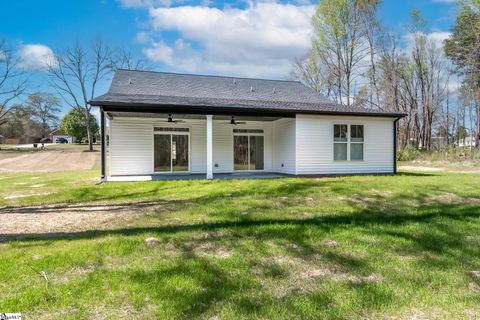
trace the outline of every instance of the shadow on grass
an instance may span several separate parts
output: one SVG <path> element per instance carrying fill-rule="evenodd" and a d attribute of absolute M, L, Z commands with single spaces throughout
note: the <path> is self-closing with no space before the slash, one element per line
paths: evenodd
<path fill-rule="evenodd" d="M 147 268 L 131 268 L 126 271 L 107 270 L 100 281 L 108 281 L 109 275 L 114 275 L 125 287 L 130 295 L 168 306 L 177 317 L 188 318 L 208 317 L 225 303 L 240 315 L 272 317 L 271 310 L 277 309 L 310 319 L 314 315 L 337 314 L 342 311 L 341 302 L 334 294 L 339 292 L 313 282 L 317 279 L 308 279 L 315 290 L 311 292 L 292 291 L 280 298 L 275 297 L 259 283 L 258 276 L 251 276 L 252 262 L 260 264 L 264 261 L 256 256 L 250 258 L 243 239 L 254 239 L 253 250 L 258 250 L 264 243 L 274 240 L 283 244 L 295 244 L 294 248 L 284 245 L 288 255 L 308 262 L 316 253 L 322 256 L 322 263 L 340 268 L 342 272 L 357 275 L 369 275 L 380 272 L 368 257 L 350 255 L 348 249 L 343 252 L 334 248 L 317 246 L 318 238 L 329 237 L 344 230 L 353 231 L 352 235 L 362 241 L 361 235 L 373 235 L 388 243 L 383 245 L 384 254 L 409 253 L 420 257 L 421 270 L 447 269 L 460 266 L 476 271 L 475 257 L 480 256 L 479 248 L 466 243 L 463 227 L 470 221 L 478 222 L 480 218 L 480 206 L 472 204 L 449 204 L 428 202 L 428 190 L 414 195 L 403 193 L 391 196 L 368 194 L 362 204 L 347 198 L 344 202 L 351 203 L 352 212 L 341 214 L 327 214 L 311 218 L 265 218 L 253 216 L 246 220 L 232 220 L 232 216 L 226 215 L 224 221 L 217 221 L 168 225 L 156 227 L 138 227 L 68 233 L 10 234 L 0 235 L 1 242 L 23 240 L 28 245 L 37 240 L 65 240 L 92 239 L 113 235 L 122 237 L 135 236 L 155 236 L 166 242 L 172 241 L 180 256 Z M 320 182 L 299 180 L 281 184 L 262 185 L 255 188 L 243 188 L 232 191 L 213 192 L 193 199 L 167 202 L 139 202 L 140 207 L 168 203 L 178 209 L 185 205 L 198 205 L 200 210 L 210 207 L 220 200 L 256 196 L 275 197 L 289 195 L 308 195 L 314 187 L 327 185 L 336 194 L 350 194 L 352 186 L 336 181 Z M 351 312 L 379 309 L 404 302 L 399 300 L 394 287 L 381 283 L 350 282 L 342 284 L 355 294 L 347 299 L 352 302 Z M 217 233 L 219 246 L 233 245 L 235 253 L 246 253 L 244 257 L 222 265 L 221 259 L 202 256 L 191 246 L 214 242 L 215 238 L 194 235 L 202 232 Z M 283 265 L 267 259 L 267 263 L 259 265 L 263 277 L 277 282 L 289 277 L 290 271 Z M 415 275 L 401 275 L 406 282 L 414 282 Z M 429 277 L 418 280 L 418 286 L 428 285 Z M 304 284 L 296 284 L 292 290 L 299 290 Z M 186 237 L 172 237 L 181 233 L 187 233 Z"/>
<path fill-rule="evenodd" d="M 257 227 L 290 225 L 293 226 L 311 226 L 326 230 L 343 225 L 351 227 L 366 227 L 370 225 L 376 226 L 381 225 L 401 225 L 411 223 L 431 223 L 433 220 L 441 218 L 453 220 L 464 220 L 469 218 L 480 219 L 480 206 L 474 205 L 431 205 L 425 207 L 417 214 L 407 214 L 401 211 L 389 213 L 387 214 L 370 209 L 358 210 L 355 214 L 333 215 L 325 215 L 313 218 L 303 219 L 257 219 L 237 221 L 230 221 L 210 222 L 194 224 L 188 224 L 170 225 L 155 227 L 137 227 L 108 230 L 94 230 L 78 232 L 60 233 L 16 234 L 4 234 L 0 235 L 0 241 L 9 241 L 19 239 L 25 240 L 74 239 L 86 239 L 100 237 L 107 235 L 123 235 L 128 236 L 146 233 L 171 234 L 182 232 L 199 231 L 213 231 L 221 229 L 237 229 Z"/>
<path fill-rule="evenodd" d="M 418 177 L 427 177 L 438 176 L 436 175 L 431 173 L 419 172 L 413 172 L 399 171 L 396 176 Z"/>

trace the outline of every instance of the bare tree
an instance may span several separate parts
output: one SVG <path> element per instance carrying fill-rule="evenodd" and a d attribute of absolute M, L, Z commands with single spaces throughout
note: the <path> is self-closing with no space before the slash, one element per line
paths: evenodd
<path fill-rule="evenodd" d="M 51 94 L 42 92 L 37 92 L 30 95 L 28 98 L 26 105 L 27 109 L 35 121 L 39 122 L 42 128 L 42 137 L 44 138 L 47 134 L 49 130 L 56 125 L 58 121 L 58 117 L 57 115 L 60 111 L 59 104 L 60 100 Z"/>
<path fill-rule="evenodd" d="M 297 80 L 302 82 L 306 85 L 328 97 L 331 97 L 333 90 L 334 80 L 328 72 L 327 68 L 313 55 L 311 51 L 303 57 L 295 59 L 290 76 L 291 79 Z"/>
<path fill-rule="evenodd" d="M 96 38 L 89 47 L 83 47 L 77 42 L 63 53 L 57 53 L 53 62 L 48 69 L 51 84 L 66 103 L 73 108 L 78 108 L 83 111 L 84 117 L 84 121 L 87 131 L 89 150 L 93 151 L 93 138 L 94 134 L 90 124 L 91 111 L 92 107 L 87 102 L 95 97 L 98 84 L 102 80 L 112 71 L 112 51 L 100 38 Z"/>
<path fill-rule="evenodd" d="M 18 60 L 14 58 L 11 51 L 3 40 L 0 40 L 0 125 L 4 124 L 7 120 L 7 115 L 13 106 L 12 103 L 25 92 L 28 80 L 28 78 L 25 73 L 17 68 Z"/>
<path fill-rule="evenodd" d="M 112 56 L 110 64 L 114 71 L 119 69 L 136 70 L 152 70 L 155 66 L 149 60 L 138 56 L 133 53 L 132 48 L 127 49 L 123 48 L 117 50 Z"/>

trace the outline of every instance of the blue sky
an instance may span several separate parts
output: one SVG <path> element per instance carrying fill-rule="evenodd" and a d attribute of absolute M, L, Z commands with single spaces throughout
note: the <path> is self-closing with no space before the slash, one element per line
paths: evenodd
<path fill-rule="evenodd" d="M 156 70 L 276 78 L 287 78 L 292 60 L 307 50 L 310 37 L 310 16 L 316 3 L 303 0 L 274 2 L 240 1 L 221 2 L 206 0 L 195 1 L 183 0 L 50 0 L 46 1 L 32 0 L 2 0 L 0 4 L 0 11 L 4 13 L 0 22 L 0 38 L 5 39 L 20 58 L 23 67 L 34 71 L 32 86 L 36 89 L 52 91 L 46 84 L 42 64 L 56 50 L 60 50 L 75 40 L 86 42 L 99 35 L 114 47 L 131 47 L 134 52 L 154 62 Z M 429 23 L 427 32 L 440 41 L 446 36 L 455 19 L 456 9 L 455 0 L 384 0 L 379 15 L 385 25 L 401 37 L 406 35 L 405 23 L 409 21 L 409 13 L 412 8 L 419 8 Z M 108 87 L 108 82 L 104 82 L 99 91 L 105 91 Z"/>

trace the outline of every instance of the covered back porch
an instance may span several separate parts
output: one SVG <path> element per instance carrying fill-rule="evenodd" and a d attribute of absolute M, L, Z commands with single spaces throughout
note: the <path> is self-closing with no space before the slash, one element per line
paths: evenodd
<path fill-rule="evenodd" d="M 194 112 L 179 112 L 173 109 L 156 112 L 149 110 L 127 110 L 105 106 L 101 111 L 101 127 L 103 148 L 102 155 L 102 175 L 104 180 L 113 181 L 179 179 L 273 178 L 295 173 L 295 115 L 264 113 L 238 112 L 231 114 L 213 112 L 209 114 Z M 108 125 L 108 146 L 106 135 Z"/>

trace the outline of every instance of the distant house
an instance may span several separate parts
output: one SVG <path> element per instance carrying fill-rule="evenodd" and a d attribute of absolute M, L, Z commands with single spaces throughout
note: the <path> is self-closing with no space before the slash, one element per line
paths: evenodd
<path fill-rule="evenodd" d="M 455 142 L 455 144 L 459 147 L 475 147 L 476 140 L 475 137 L 471 137 L 469 136 L 462 139 L 461 139 Z"/>
<path fill-rule="evenodd" d="M 72 143 L 76 143 L 76 138 L 68 135 L 63 132 L 59 129 L 56 129 L 50 133 L 50 138 L 54 144 L 57 140 L 59 138 L 65 138 L 70 144 Z"/>
<path fill-rule="evenodd" d="M 117 70 L 107 93 L 90 101 L 91 105 L 100 107 L 101 115 L 102 151 L 102 175 L 104 179 L 113 181 L 132 180 L 149 180 L 160 176 L 205 174 L 207 179 L 212 179 L 216 174 L 238 176 L 244 173 L 270 173 L 296 175 L 320 175 L 390 173 L 396 173 L 396 122 L 405 114 L 354 107 L 347 107 L 331 101 L 299 82 L 274 80 L 137 71 Z M 106 118 L 109 122 L 109 144 L 108 173 L 106 162 L 105 134 Z"/>

